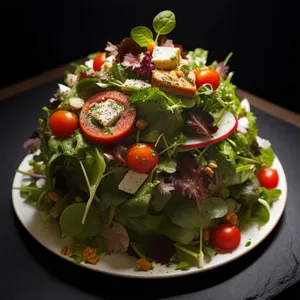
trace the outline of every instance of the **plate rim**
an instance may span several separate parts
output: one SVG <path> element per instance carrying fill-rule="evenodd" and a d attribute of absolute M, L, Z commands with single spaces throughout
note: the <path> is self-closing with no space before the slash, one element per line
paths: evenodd
<path fill-rule="evenodd" d="M 288 194 L 288 187 L 286 175 L 283 167 L 277 155 L 275 155 L 274 163 L 278 164 L 281 173 L 280 180 L 281 185 L 283 185 L 285 189 L 284 189 L 280 199 L 283 203 L 282 204 L 278 216 L 272 225 L 268 230 L 264 236 L 260 238 L 258 242 L 247 247 L 240 253 L 227 260 L 222 261 L 214 265 L 203 268 L 195 268 L 185 271 L 178 270 L 172 273 L 153 273 L 150 275 L 146 275 L 147 272 L 134 271 L 137 273 L 124 273 L 103 269 L 94 268 L 93 265 L 82 263 L 78 264 L 75 260 L 63 255 L 59 252 L 57 252 L 47 246 L 47 244 L 39 240 L 25 224 L 22 216 L 18 214 L 17 203 L 18 199 L 23 199 L 24 203 L 29 204 L 25 202 L 23 198 L 19 196 L 17 200 L 14 195 L 16 191 L 13 187 L 16 187 L 15 183 L 20 179 L 25 178 L 22 174 L 16 172 L 13 179 L 12 187 L 12 203 L 15 214 L 22 225 L 32 238 L 49 251 L 55 255 L 79 267 L 82 267 L 95 272 L 118 277 L 138 279 L 166 279 L 179 277 L 197 274 L 212 270 L 232 262 L 245 255 L 255 248 L 265 240 L 275 228 L 281 219 L 286 207 Z M 18 169 L 19 169 L 21 165 L 26 164 L 33 154 L 27 154 L 19 164 Z M 36 209 L 32 205 L 32 209 Z"/>

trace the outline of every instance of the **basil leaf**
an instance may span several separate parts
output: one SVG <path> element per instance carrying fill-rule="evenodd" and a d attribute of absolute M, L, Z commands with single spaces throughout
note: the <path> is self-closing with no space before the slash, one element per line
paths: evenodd
<path fill-rule="evenodd" d="M 153 26 L 154 30 L 159 34 L 157 35 L 167 34 L 169 33 L 175 28 L 176 22 L 175 16 L 173 12 L 168 10 L 160 12 L 158 15 L 156 15 L 153 21 Z"/>
<path fill-rule="evenodd" d="M 153 34 L 150 29 L 144 26 L 140 26 L 133 28 L 131 31 L 131 36 L 134 41 L 142 47 L 147 47 L 149 43 L 153 41 Z"/>

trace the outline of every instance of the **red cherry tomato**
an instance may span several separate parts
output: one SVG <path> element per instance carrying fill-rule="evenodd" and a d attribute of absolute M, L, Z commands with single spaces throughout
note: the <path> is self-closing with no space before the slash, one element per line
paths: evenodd
<path fill-rule="evenodd" d="M 211 232 L 210 237 L 210 242 L 213 247 L 218 251 L 226 252 L 230 252 L 237 248 L 240 243 L 241 238 L 241 234 L 239 229 L 237 226 L 227 223 L 225 224 L 220 224 L 217 228 L 217 229 Z"/>
<path fill-rule="evenodd" d="M 258 172 L 257 177 L 260 183 L 260 187 L 261 186 L 267 189 L 271 189 L 276 188 L 279 182 L 279 176 L 277 170 L 276 170 L 272 168 L 265 168 Z"/>
<path fill-rule="evenodd" d="M 85 103 L 80 113 L 80 126 L 83 133 L 86 139 L 95 144 L 106 145 L 112 144 L 118 142 L 126 137 L 130 134 L 134 124 L 136 113 L 135 106 L 128 101 L 128 96 L 120 92 L 116 91 L 105 91 L 94 95 Z M 99 126 L 95 122 L 91 122 L 91 118 L 89 111 L 96 103 L 102 102 L 107 100 L 111 99 L 118 102 L 123 105 L 124 105 L 125 109 L 116 123 L 108 128 Z"/>
<path fill-rule="evenodd" d="M 153 146 L 149 144 L 141 143 L 137 143 L 132 145 L 131 145 L 128 150 L 126 157 L 126 162 L 128 167 L 134 171 L 140 173 L 148 173 L 152 171 L 154 167 L 158 164 L 159 159 L 158 158 L 158 153 L 154 146 Z"/>
<path fill-rule="evenodd" d="M 195 71 L 196 82 L 197 88 L 200 88 L 202 85 L 207 84 L 211 84 L 211 85 L 214 91 L 215 90 L 219 87 L 220 83 L 220 77 L 219 73 L 212 69 L 202 69 L 204 70 L 199 70 Z"/>
<path fill-rule="evenodd" d="M 101 67 L 105 62 L 106 58 L 106 52 L 101 52 L 103 53 L 99 53 L 95 58 L 93 62 L 93 67 L 94 71 L 100 71 Z"/>
<path fill-rule="evenodd" d="M 76 114 L 69 111 L 63 110 L 59 110 L 52 114 L 49 119 L 49 125 L 52 132 L 57 138 L 65 138 L 70 137 L 79 126 L 79 122 L 78 118 Z"/>

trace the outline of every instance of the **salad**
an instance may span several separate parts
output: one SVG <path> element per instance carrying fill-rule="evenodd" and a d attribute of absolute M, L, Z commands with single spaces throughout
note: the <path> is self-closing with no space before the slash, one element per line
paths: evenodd
<path fill-rule="evenodd" d="M 272 204 L 282 193 L 277 187 L 279 180 L 277 170 L 272 168 L 275 156 L 269 141 L 259 137 L 255 114 L 251 113 L 248 99 L 240 100 L 235 93 L 236 87 L 232 82 L 233 72 L 229 72 L 228 62 L 232 52 L 221 62 L 215 61 L 208 63 L 208 51 L 200 48 L 188 50 L 166 36 L 175 28 L 176 22 L 174 12 L 162 10 L 153 20 L 153 30 L 143 26 L 134 27 L 128 36 L 115 45 L 108 41 L 104 51 L 89 55 L 86 61 L 81 64 L 73 64 L 73 71 L 67 71 L 63 83 L 59 83 L 47 106 L 42 108 L 44 115 L 38 119 L 38 128 L 23 145 L 32 156 L 29 171 L 17 170 L 30 178 L 30 184 L 16 187 L 24 198 L 39 210 L 45 211 L 45 223 L 57 224 L 60 230 L 61 238 L 70 237 L 73 241 L 62 248 L 60 252 L 79 263 L 94 264 L 101 263 L 101 254 L 109 255 L 115 252 L 124 252 L 135 257 L 137 270 L 148 271 L 157 264 L 176 265 L 176 270 L 187 270 L 192 267 L 203 268 L 204 256 L 212 257 L 236 250 L 240 243 L 242 230 L 250 222 L 256 222 L 260 226 L 269 221 Z"/>

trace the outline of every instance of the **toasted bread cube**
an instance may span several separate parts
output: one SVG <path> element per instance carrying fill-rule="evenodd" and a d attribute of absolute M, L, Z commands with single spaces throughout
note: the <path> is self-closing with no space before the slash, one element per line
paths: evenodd
<path fill-rule="evenodd" d="M 154 48 L 154 49 L 152 57 L 152 61 L 158 69 L 173 69 L 177 67 L 180 63 L 181 57 L 181 53 L 180 48 L 172 47 L 160 47 L 158 46 Z"/>
<path fill-rule="evenodd" d="M 178 77 L 175 71 L 155 70 L 152 73 L 152 77 L 151 86 L 160 88 L 164 91 L 170 93 L 193 98 L 197 90 L 195 80 L 195 76 L 193 71 L 191 71 L 186 75 Z"/>

